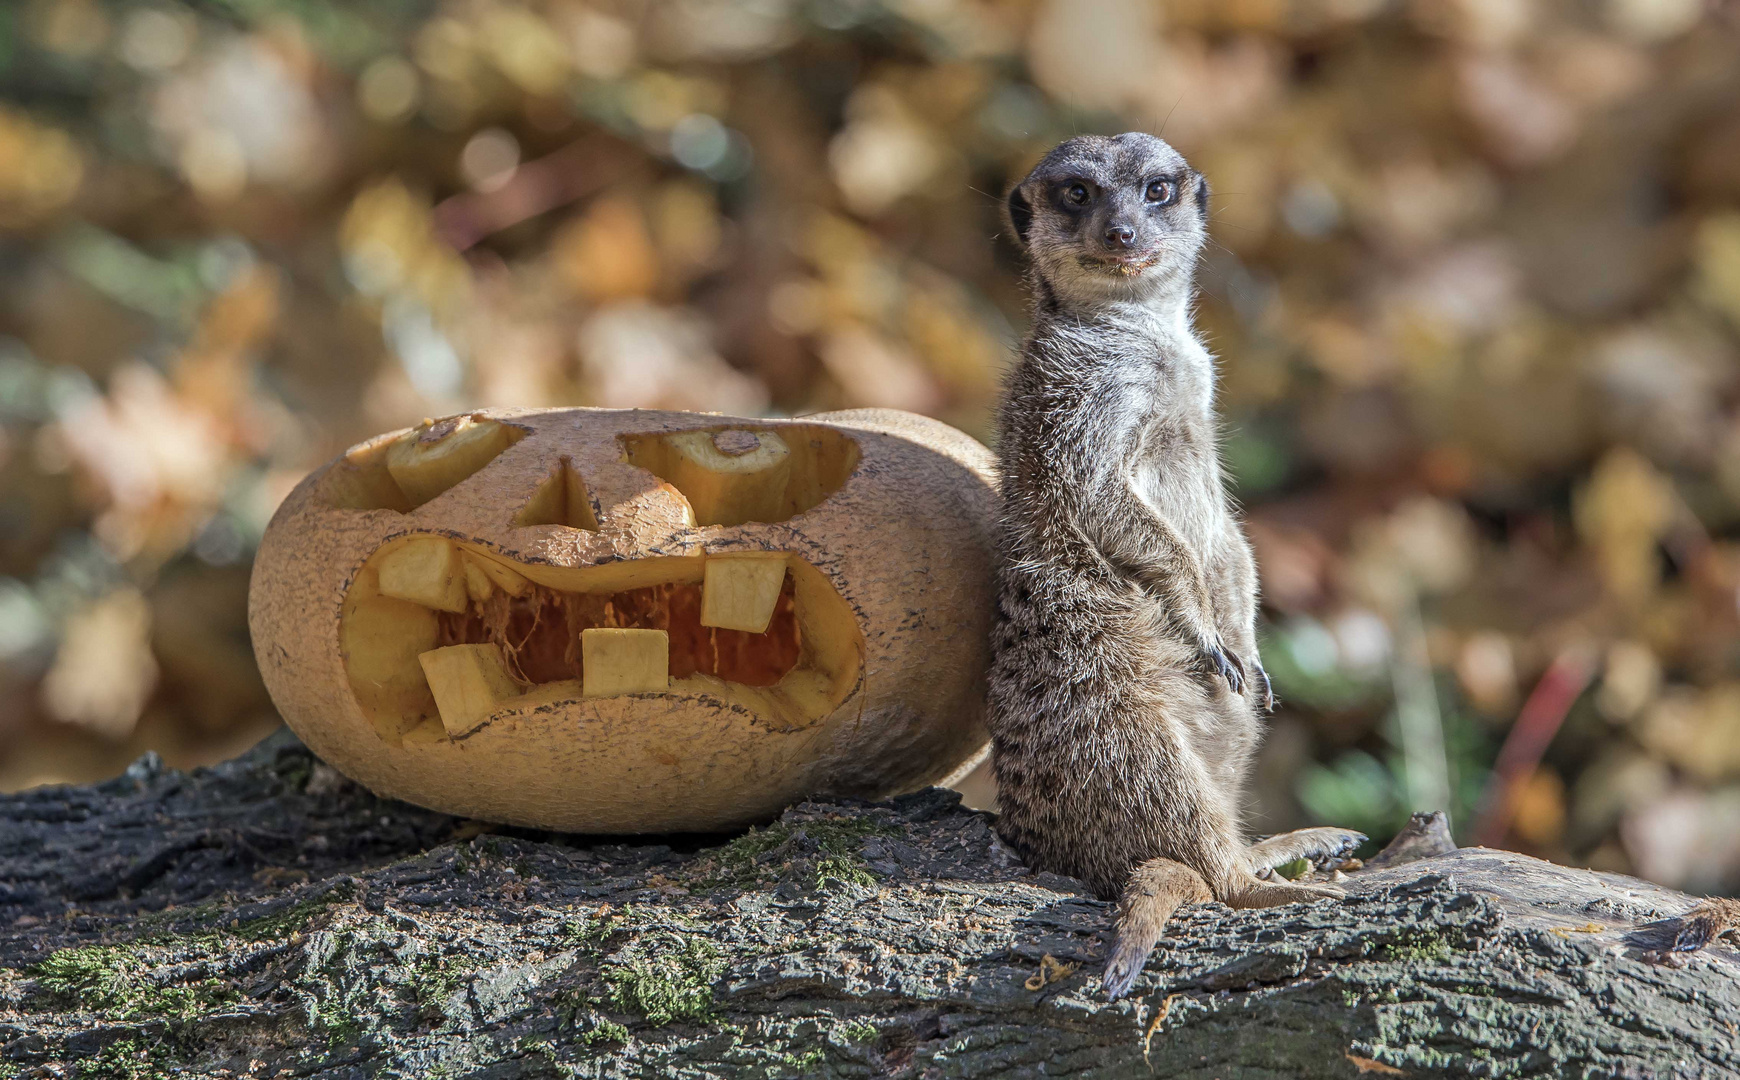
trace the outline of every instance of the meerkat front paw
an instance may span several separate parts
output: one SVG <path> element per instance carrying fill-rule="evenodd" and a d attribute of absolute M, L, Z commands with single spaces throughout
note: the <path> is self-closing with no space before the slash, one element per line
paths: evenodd
<path fill-rule="evenodd" d="M 1255 678 L 1259 701 L 1264 712 L 1273 712 L 1276 702 L 1270 678 L 1261 663 L 1258 659 L 1253 664 L 1255 672 Z"/>
<path fill-rule="evenodd" d="M 1333 827 L 1322 827 L 1312 832 L 1322 838 L 1320 847 L 1306 856 L 1321 867 L 1334 867 L 1351 859 L 1355 850 L 1369 839 L 1367 835 L 1355 830 Z"/>
<path fill-rule="evenodd" d="M 1337 869 L 1352 857 L 1353 853 L 1367 838 L 1365 834 L 1352 830 L 1334 827 L 1312 827 L 1272 836 L 1250 845 L 1243 853 L 1247 868 L 1264 880 L 1268 880 L 1271 869 L 1300 859 L 1308 859 L 1319 869 Z"/>
<path fill-rule="evenodd" d="M 1241 694 L 1245 680 L 1245 665 L 1237 654 L 1227 649 L 1217 639 L 1204 643 L 1201 647 L 1201 661 L 1211 675 L 1217 675 L 1223 679 L 1233 694 Z"/>

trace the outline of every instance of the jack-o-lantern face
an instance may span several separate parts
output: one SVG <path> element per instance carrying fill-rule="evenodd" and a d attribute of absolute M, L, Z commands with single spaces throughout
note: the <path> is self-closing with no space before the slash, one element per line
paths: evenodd
<path fill-rule="evenodd" d="M 326 760 L 379 792 L 455 813 L 534 826 L 604 832 L 722 829 L 766 818 L 794 799 L 813 794 L 886 795 L 947 777 L 983 748 L 983 684 L 991 606 L 991 492 L 985 448 L 947 427 L 909 414 L 869 411 L 779 422 L 691 414 L 574 409 L 470 414 L 365 443 L 304 481 L 275 516 L 256 562 L 250 617 L 263 674 L 286 720 Z"/>

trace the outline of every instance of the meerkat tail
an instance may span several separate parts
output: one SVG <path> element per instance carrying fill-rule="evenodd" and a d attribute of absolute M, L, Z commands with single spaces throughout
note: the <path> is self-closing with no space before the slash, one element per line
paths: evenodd
<path fill-rule="evenodd" d="M 1677 952 L 1688 952 L 1700 950 L 1726 933 L 1740 929 L 1740 900 L 1712 898 L 1702 901 L 1680 917 L 1680 924 L 1670 951 Z"/>
<path fill-rule="evenodd" d="M 1143 863 L 1133 871 L 1122 898 L 1115 943 L 1101 980 L 1109 998 L 1114 1000 L 1126 994 L 1144 967 L 1168 920 L 1180 906 L 1211 901 L 1213 896 L 1208 884 L 1198 872 L 1183 864 L 1166 858 L 1156 858 Z"/>

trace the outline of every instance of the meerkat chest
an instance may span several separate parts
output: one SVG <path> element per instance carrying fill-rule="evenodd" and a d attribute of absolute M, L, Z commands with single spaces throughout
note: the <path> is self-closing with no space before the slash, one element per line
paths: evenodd
<path fill-rule="evenodd" d="M 1207 432 L 1162 426 L 1148 432 L 1143 451 L 1134 464 L 1132 482 L 1141 497 L 1189 543 L 1197 552 L 1211 547 L 1226 525 L 1225 499 L 1211 437 Z"/>
<path fill-rule="evenodd" d="M 1141 428 L 1131 466 L 1133 487 L 1199 551 L 1208 546 L 1226 525 L 1226 498 L 1221 478 L 1215 434 L 1212 360 L 1193 338 L 1171 342 L 1162 362 L 1157 364 L 1151 408 Z"/>

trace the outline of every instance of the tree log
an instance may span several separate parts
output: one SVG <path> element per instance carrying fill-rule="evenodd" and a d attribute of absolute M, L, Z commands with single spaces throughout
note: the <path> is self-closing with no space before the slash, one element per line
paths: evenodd
<path fill-rule="evenodd" d="M 1130 999 L 1107 1003 L 1098 982 L 1113 910 L 1069 879 L 1027 872 L 994 838 L 990 818 L 936 789 L 878 804 L 805 804 L 749 835 L 616 841 L 498 829 L 374 798 L 280 734 L 236 762 L 187 774 L 163 770 L 149 757 L 107 784 L 34 790 L 0 800 L 0 1078 L 45 1077 L 792 1077 L 1240 1077 L 1465 1076 L 1715 1077 L 1740 1075 L 1740 956 L 1721 940 L 1695 953 L 1667 951 L 1691 898 L 1647 883 L 1480 848 L 1444 852 L 1353 874 L 1346 901 L 1239 913 L 1210 904 L 1182 911 Z M 1445 846 L 1416 836 L 1416 854 Z"/>

